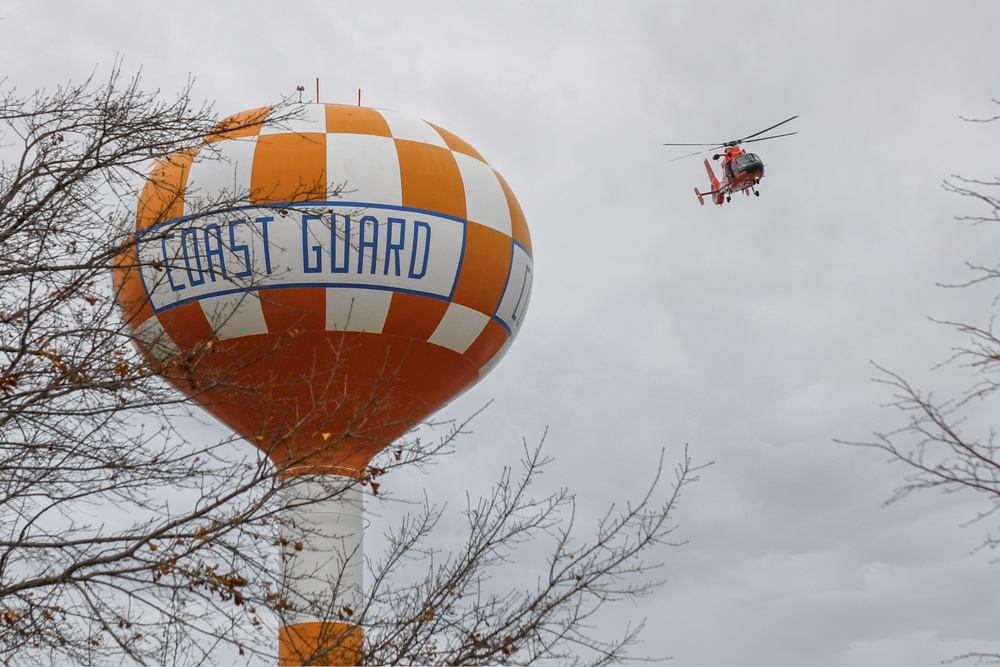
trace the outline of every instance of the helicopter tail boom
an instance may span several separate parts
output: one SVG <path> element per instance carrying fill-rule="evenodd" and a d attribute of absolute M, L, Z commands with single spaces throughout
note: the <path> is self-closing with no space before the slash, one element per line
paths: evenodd
<path fill-rule="evenodd" d="M 714 203 L 722 205 L 722 198 L 720 193 L 721 185 L 712 168 L 709 160 L 705 159 L 704 163 L 711 183 L 711 191 L 702 193 L 696 187 L 695 191 L 700 203 L 704 203 L 703 196 L 711 195 Z"/>

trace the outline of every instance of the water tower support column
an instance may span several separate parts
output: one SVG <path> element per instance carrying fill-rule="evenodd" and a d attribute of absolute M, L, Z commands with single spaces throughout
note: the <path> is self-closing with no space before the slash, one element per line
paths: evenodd
<path fill-rule="evenodd" d="M 360 663 L 363 646 L 363 630 L 353 622 L 363 603 L 363 498 L 361 485 L 353 477 L 313 474 L 286 477 L 282 493 L 282 554 L 285 579 L 283 592 L 292 608 L 284 613 L 284 624 L 279 633 L 279 665 L 354 665 Z M 329 605 L 319 610 L 314 604 L 319 600 Z"/>

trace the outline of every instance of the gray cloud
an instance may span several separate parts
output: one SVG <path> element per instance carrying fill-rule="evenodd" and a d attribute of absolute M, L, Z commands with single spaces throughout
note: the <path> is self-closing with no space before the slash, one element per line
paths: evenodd
<path fill-rule="evenodd" d="M 391 481 L 400 494 L 424 487 L 461 505 L 465 488 L 476 488 L 548 428 L 553 482 L 577 488 L 584 508 L 595 511 L 642 485 L 663 448 L 674 462 L 687 442 L 696 461 L 716 461 L 687 494 L 677 517 L 686 546 L 666 553 L 668 585 L 621 614 L 649 618 L 645 650 L 687 664 L 928 664 L 971 650 L 1000 650 L 994 626 L 1000 592 L 989 554 L 970 554 L 987 525 L 959 528 L 979 507 L 972 496 L 918 497 L 880 509 L 903 473 L 873 453 L 833 444 L 891 425 L 887 391 L 869 382 L 872 358 L 914 378 L 951 387 L 949 376 L 930 372 L 956 340 L 926 316 L 982 321 L 993 311 L 989 293 L 937 288 L 966 274 L 961 261 L 994 254 L 993 230 L 971 228 L 952 219 L 971 205 L 939 188 L 947 175 L 996 176 L 996 125 L 965 124 L 957 117 L 995 114 L 1000 6 L 988 1 L 829 3 L 761 2 L 747 8 L 724 2 L 378 3 L 57 3 L 43 1 L 5 6 L 0 27 L 9 57 L 4 72 L 19 88 L 51 87 L 123 58 L 127 67 L 142 67 L 147 85 L 170 93 L 195 76 L 197 94 L 216 101 L 220 115 L 269 103 L 320 77 L 322 101 L 353 103 L 360 87 L 364 103 L 425 118 L 468 140 L 506 176 L 526 212 L 534 241 L 536 280 L 528 324 L 495 373 L 441 414 L 459 418 L 495 398 L 455 456 L 422 476 Z M 699 158 L 668 162 L 679 154 L 661 143 L 734 139 L 797 113 L 797 136 L 756 145 L 768 166 L 760 199 L 739 197 L 723 208 L 699 207 L 691 189 L 707 182 Z"/>

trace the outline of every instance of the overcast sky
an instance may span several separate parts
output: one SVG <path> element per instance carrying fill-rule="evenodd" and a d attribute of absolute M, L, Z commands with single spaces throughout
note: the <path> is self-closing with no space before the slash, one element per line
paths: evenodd
<path fill-rule="evenodd" d="M 322 102 L 362 103 L 424 118 L 470 142 L 508 181 L 526 213 L 534 246 L 535 284 L 525 327 L 500 367 L 441 414 L 459 418 L 494 400 L 448 463 L 391 483 L 402 494 L 426 486 L 462 505 L 465 489 L 483 485 L 548 428 L 547 451 L 557 459 L 546 480 L 576 490 L 587 512 L 636 496 L 664 448 L 669 466 L 680 460 L 686 443 L 695 462 L 715 462 L 687 492 L 676 516 L 685 546 L 663 552 L 668 583 L 653 596 L 615 612 L 617 618 L 649 619 L 642 654 L 673 656 L 676 664 L 933 664 L 968 651 L 1000 651 L 1000 567 L 974 548 L 996 521 L 959 527 L 984 507 L 975 496 L 930 494 L 881 508 L 905 471 L 872 451 L 835 444 L 897 425 L 899 416 L 880 407 L 890 392 L 871 381 L 873 360 L 929 387 L 950 381 L 932 368 L 958 339 L 927 317 L 983 323 L 996 311 L 989 292 L 936 287 L 968 277 L 963 261 L 996 256 L 997 230 L 956 222 L 952 216 L 975 212 L 972 202 L 944 192 L 940 182 L 951 174 L 995 178 L 1000 126 L 959 120 L 997 114 L 1000 4 L 992 1 L 904 2 L 531 1 L 509 2 L 208 2 L 0 0 L 1 75 L 24 93 L 105 72 L 120 57 L 128 73 L 142 68 L 145 86 L 171 96 L 193 77 L 195 94 L 223 115 L 272 103 L 303 85 L 311 98 L 319 77 Z M 738 196 L 726 207 L 699 206 L 692 189 L 708 185 L 700 157 L 670 162 L 685 152 L 663 142 L 720 142 L 745 136 L 792 116 L 795 136 L 752 145 L 768 166 L 759 198 Z"/>

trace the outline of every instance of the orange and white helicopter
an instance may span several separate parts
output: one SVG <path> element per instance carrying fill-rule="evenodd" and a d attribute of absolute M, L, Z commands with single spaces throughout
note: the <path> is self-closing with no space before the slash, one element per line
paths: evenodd
<path fill-rule="evenodd" d="M 717 153 L 712 156 L 713 160 L 721 160 L 723 175 L 721 182 L 716 176 L 708 159 L 704 161 L 711 183 L 711 191 L 701 192 L 696 186 L 694 190 L 700 204 L 704 205 L 704 197 L 711 196 L 714 203 L 720 205 L 731 200 L 731 195 L 735 192 L 741 191 L 748 196 L 752 191 L 755 196 L 760 196 L 756 187 L 764 175 L 764 163 L 757 154 L 745 152 L 739 145 L 793 135 L 798 132 L 792 132 L 763 137 L 759 136 L 797 118 L 794 116 L 775 125 L 740 139 L 718 143 L 666 143 L 665 146 L 708 146 L 715 149 L 724 148 L 723 154 Z M 704 151 L 698 152 L 676 158 L 673 161 L 696 155 Z"/>

